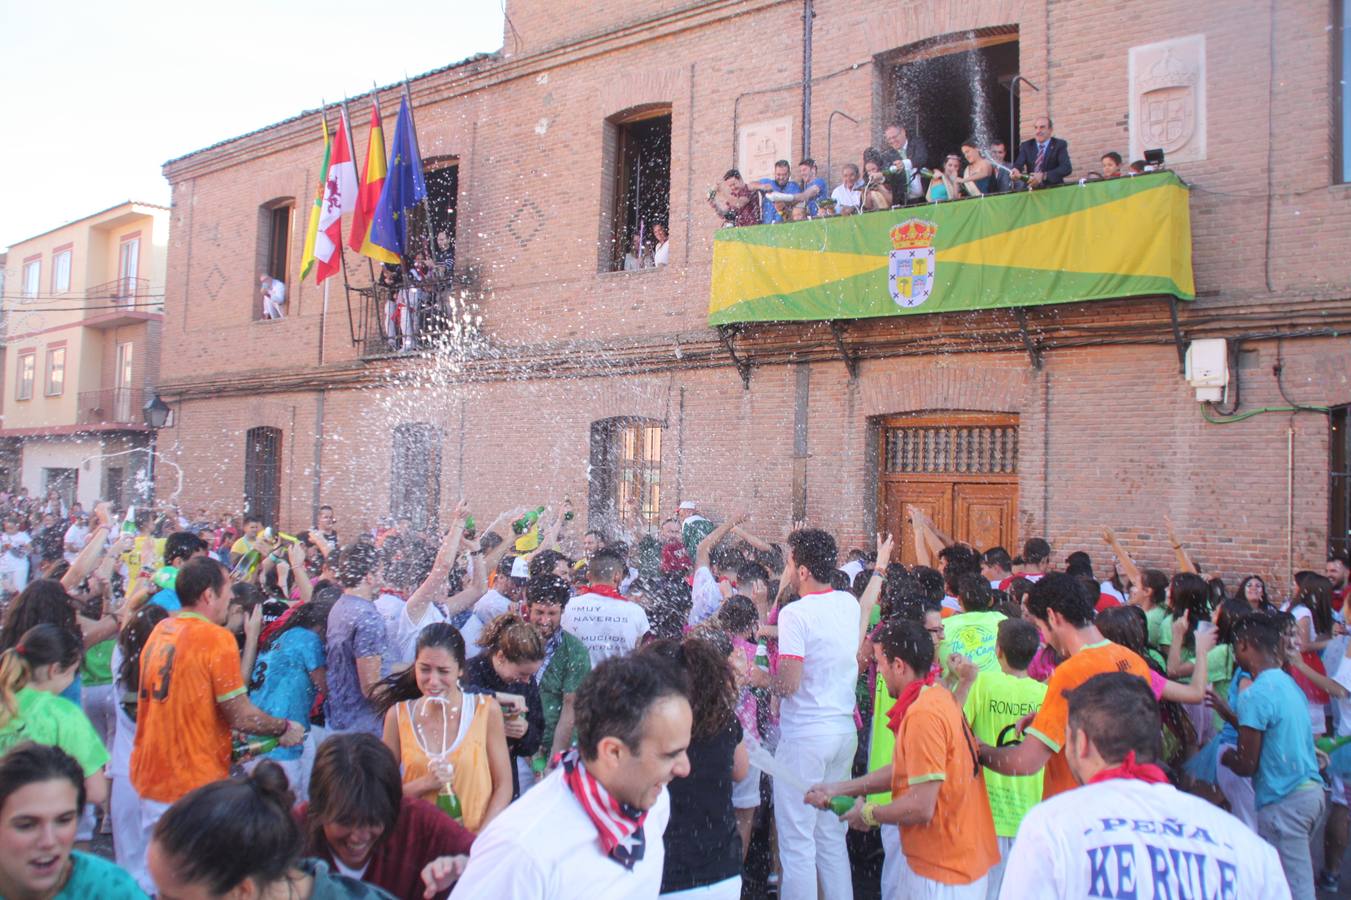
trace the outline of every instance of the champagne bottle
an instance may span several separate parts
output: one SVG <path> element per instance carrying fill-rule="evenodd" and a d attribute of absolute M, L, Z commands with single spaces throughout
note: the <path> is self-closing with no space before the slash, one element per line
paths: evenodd
<path fill-rule="evenodd" d="M 530 765 L 532 772 L 538 777 L 542 777 L 547 767 L 547 760 L 545 752 L 541 751 L 532 757 Z"/>
<path fill-rule="evenodd" d="M 476 523 L 472 513 L 466 516 L 464 524 L 464 533 L 471 535 L 476 532 Z"/>
<path fill-rule="evenodd" d="M 236 761 L 247 758 L 259 756 L 268 753 L 279 746 L 279 738 L 275 736 L 244 735 L 236 738 L 232 746 L 232 755 Z"/>
<path fill-rule="evenodd" d="M 522 535 L 528 532 L 538 520 L 540 516 L 545 510 L 545 506 L 541 506 L 527 512 L 519 519 L 512 523 L 513 532 L 518 535 Z"/>
<path fill-rule="evenodd" d="M 838 795 L 831 798 L 829 806 L 836 815 L 843 815 L 850 811 L 855 805 L 855 798 L 842 795 Z"/>
<path fill-rule="evenodd" d="M 457 821 L 462 820 L 462 808 L 458 797 L 455 793 L 452 784 L 448 781 L 441 786 L 436 798 L 436 806 L 449 817 Z"/>
<path fill-rule="evenodd" d="M 121 528 L 121 533 L 125 535 L 135 536 L 138 530 L 135 521 L 135 506 L 128 506 Z"/>
<path fill-rule="evenodd" d="M 262 553 L 252 546 L 242 555 L 231 572 L 232 580 L 245 581 L 251 580 L 263 558 Z"/>
<path fill-rule="evenodd" d="M 767 649 L 767 641 L 762 637 L 758 642 L 756 652 L 754 659 L 754 664 L 757 668 L 768 671 L 769 661 Z"/>

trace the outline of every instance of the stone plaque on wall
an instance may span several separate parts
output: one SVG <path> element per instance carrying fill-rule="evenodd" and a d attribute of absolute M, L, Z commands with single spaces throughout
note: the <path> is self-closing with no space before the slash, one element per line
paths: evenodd
<path fill-rule="evenodd" d="M 763 178 L 772 178 L 774 171 L 774 163 L 779 159 L 791 159 L 792 116 L 750 123 L 739 128 L 737 166 L 745 181 L 750 182 Z"/>
<path fill-rule="evenodd" d="M 1206 156 L 1205 35 L 1194 35 L 1131 48 L 1129 52 L 1129 93 L 1130 159 L 1142 159 L 1145 150 L 1159 148 L 1164 150 L 1167 163 L 1203 160 Z"/>

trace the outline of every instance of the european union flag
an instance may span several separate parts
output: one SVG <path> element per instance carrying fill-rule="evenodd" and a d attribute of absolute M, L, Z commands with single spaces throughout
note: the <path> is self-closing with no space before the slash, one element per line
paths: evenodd
<path fill-rule="evenodd" d="M 371 225 L 370 239 L 372 243 L 401 256 L 408 256 L 408 226 L 412 209 L 426 198 L 427 194 L 422 164 L 417 144 L 408 98 L 406 94 L 402 99 L 394 133 L 388 170 Z"/>

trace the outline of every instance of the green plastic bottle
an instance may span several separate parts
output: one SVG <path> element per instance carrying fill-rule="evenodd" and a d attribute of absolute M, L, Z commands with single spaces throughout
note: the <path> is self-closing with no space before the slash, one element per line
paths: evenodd
<path fill-rule="evenodd" d="M 837 815 L 843 815 L 849 812 L 855 806 L 855 798 L 841 795 L 830 798 L 830 809 Z"/>
<path fill-rule="evenodd" d="M 279 738 L 275 736 L 248 735 L 238 738 L 233 742 L 232 749 L 233 758 L 237 761 L 243 759 L 260 756 L 276 749 L 279 745 Z"/>
<path fill-rule="evenodd" d="M 1316 748 L 1325 753 L 1329 754 L 1335 751 L 1341 747 L 1351 743 L 1351 736 L 1335 737 L 1324 736 L 1316 739 L 1315 744 Z"/>
<path fill-rule="evenodd" d="M 547 760 L 545 754 L 541 752 L 533 757 L 530 764 L 532 772 L 538 777 L 543 775 L 547 767 Z"/>

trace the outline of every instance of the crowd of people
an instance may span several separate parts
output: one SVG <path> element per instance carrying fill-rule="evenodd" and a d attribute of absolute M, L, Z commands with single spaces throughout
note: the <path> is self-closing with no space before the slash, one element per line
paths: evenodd
<path fill-rule="evenodd" d="M 780 540 L 756 534 L 743 513 L 714 524 L 689 500 L 653 532 L 573 534 L 568 506 L 509 509 L 482 529 L 461 503 L 443 533 L 400 520 L 341 537 L 331 508 L 294 536 L 255 520 L 98 505 L 87 517 L 54 494 L 37 503 L 20 494 L 2 497 L 7 553 L 32 566 L 9 584 L 0 630 L 0 897 L 194 896 L 575 898 L 710 897 L 852 898 L 856 886 L 886 898 L 1167 897 L 1313 898 L 1316 885 L 1334 891 L 1351 824 L 1351 646 L 1345 627 L 1348 557 L 1333 553 L 1322 572 L 1300 571 L 1284 592 L 1251 574 L 1231 593 L 1217 575 L 1203 576 L 1175 536 L 1173 572 L 1139 566 L 1113 531 L 1103 530 L 1113 569 L 1100 580 L 1082 549 L 1058 562 L 1047 540 L 1029 538 L 1017 554 L 955 542 L 918 509 L 906 511 L 914 563 L 904 566 L 891 535 L 842 554 L 830 532 L 799 523 Z M 89 851 L 97 834 L 111 834 L 112 861 Z"/>
<path fill-rule="evenodd" d="M 770 224 L 890 209 L 918 203 L 932 203 L 1064 185 L 1073 171 L 1067 141 L 1054 136 L 1052 119 L 1042 116 L 1034 121 L 1034 137 L 1021 143 L 1010 163 L 1006 143 L 997 139 L 985 144 L 971 137 L 935 165 L 925 144 L 900 123 L 892 123 L 884 130 L 885 148 L 869 147 L 864 151 L 861 162 L 841 165 L 837 185 L 831 190 L 826 179 L 820 176 L 814 158 L 801 159 L 794 179 L 789 160 L 777 160 L 773 177 L 747 182 L 736 168 L 727 171 L 720 185 L 708 191 L 708 203 L 728 226 Z M 1091 182 L 1154 171 L 1157 167 L 1139 159 L 1126 166 L 1119 152 L 1107 151 L 1100 156 L 1100 169 L 1088 172 L 1080 181 Z"/>

